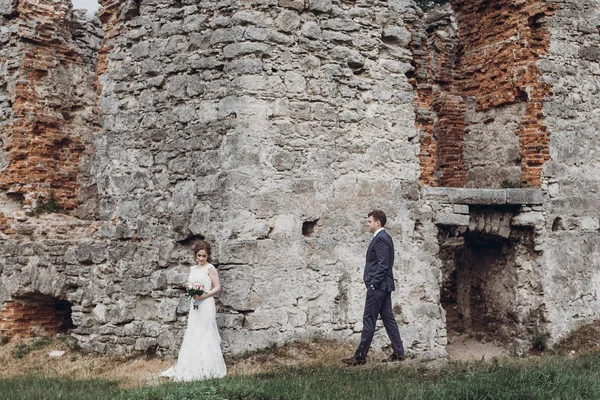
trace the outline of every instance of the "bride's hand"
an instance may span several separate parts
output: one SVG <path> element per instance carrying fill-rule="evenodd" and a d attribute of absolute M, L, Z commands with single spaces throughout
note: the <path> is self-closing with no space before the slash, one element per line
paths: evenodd
<path fill-rule="evenodd" d="M 209 297 L 211 297 L 206 293 L 203 294 L 199 296 L 198 295 L 194 296 L 194 300 L 199 301 L 203 300 Z"/>

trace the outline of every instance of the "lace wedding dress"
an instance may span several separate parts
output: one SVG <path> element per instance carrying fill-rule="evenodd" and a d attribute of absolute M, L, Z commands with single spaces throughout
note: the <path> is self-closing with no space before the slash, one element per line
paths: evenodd
<path fill-rule="evenodd" d="M 190 381 L 216 378 L 220 378 L 226 375 L 226 367 L 220 347 L 221 340 L 216 323 L 216 310 L 213 296 L 197 302 L 198 308 L 194 309 L 194 300 L 191 299 L 187 327 L 179 353 L 177 363 L 167 370 L 162 372 L 161 376 L 167 377 L 177 381 Z M 207 292 L 212 288 L 212 283 L 207 270 L 212 264 L 207 264 L 203 266 L 192 266 L 187 282 L 197 282 L 202 284 Z"/>

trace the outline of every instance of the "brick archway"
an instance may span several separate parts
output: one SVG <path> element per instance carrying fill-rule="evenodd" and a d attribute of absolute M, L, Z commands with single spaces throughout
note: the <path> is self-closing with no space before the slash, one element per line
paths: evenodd
<path fill-rule="evenodd" d="M 58 333 L 65 333 L 75 327 L 71 317 L 71 304 L 67 301 L 61 300 L 55 297 L 38 293 L 33 293 L 16 297 L 4 303 L 0 311 L 0 335 L 11 337 L 24 337 L 47 336 Z"/>

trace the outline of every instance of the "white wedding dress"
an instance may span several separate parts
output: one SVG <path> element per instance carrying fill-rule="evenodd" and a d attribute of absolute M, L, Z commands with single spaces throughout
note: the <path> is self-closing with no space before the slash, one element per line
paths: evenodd
<path fill-rule="evenodd" d="M 216 322 L 216 312 L 214 296 L 197 302 L 199 308 L 193 309 L 194 300 L 190 299 L 190 308 L 187 327 L 179 353 L 177 363 L 167 370 L 162 372 L 161 376 L 167 377 L 177 381 L 191 381 L 216 378 L 220 378 L 226 375 L 226 367 L 220 347 L 221 341 Z M 188 282 L 196 282 L 202 284 L 207 292 L 212 288 L 212 283 L 207 271 L 212 264 L 207 264 L 203 267 L 197 266 L 191 267 Z"/>

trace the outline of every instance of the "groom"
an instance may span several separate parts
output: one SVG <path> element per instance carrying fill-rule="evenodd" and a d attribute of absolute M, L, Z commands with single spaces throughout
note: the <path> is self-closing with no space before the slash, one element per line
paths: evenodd
<path fill-rule="evenodd" d="M 341 361 L 352 366 L 365 364 L 366 358 L 374 335 L 377 318 L 380 315 L 387 333 L 392 345 L 393 353 L 386 361 L 399 361 L 404 359 L 404 351 L 397 324 L 392 311 L 391 298 L 391 293 L 395 288 L 393 273 L 394 249 L 392 238 L 384 229 L 387 219 L 385 213 L 380 210 L 373 210 L 368 215 L 368 231 L 373 234 L 372 239 L 367 251 L 366 262 L 363 279 L 367 289 L 366 299 L 363 318 L 363 328 L 360 343 L 354 356 Z"/>

